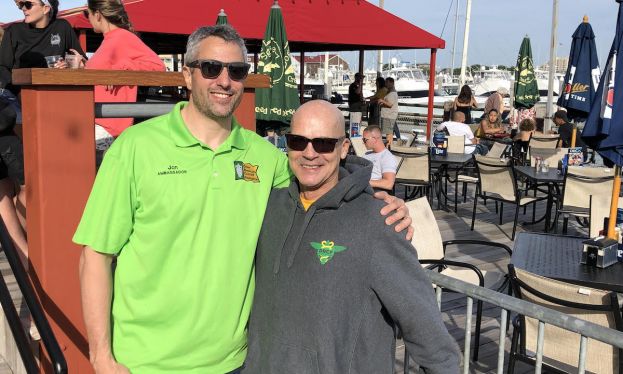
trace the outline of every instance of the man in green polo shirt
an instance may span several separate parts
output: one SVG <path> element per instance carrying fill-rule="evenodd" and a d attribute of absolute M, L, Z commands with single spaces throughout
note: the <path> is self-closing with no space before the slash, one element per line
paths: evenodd
<path fill-rule="evenodd" d="M 246 353 L 246 328 L 254 291 L 254 253 L 270 190 L 288 185 L 291 177 L 285 155 L 253 132 L 243 129 L 231 115 L 241 101 L 247 70 L 245 43 L 230 26 L 201 27 L 189 37 L 183 73 L 191 94 L 190 101 L 178 104 L 170 113 L 127 129 L 110 148 L 100 168 L 82 219 L 74 237 L 74 242 L 85 246 L 81 258 L 80 274 L 84 315 L 88 336 L 91 361 L 97 373 L 181 373 L 221 374 L 237 372 L 244 361 Z M 118 259 L 114 278 L 114 302 L 111 264 L 114 257 Z M 411 223 L 407 217 L 402 226 Z"/>

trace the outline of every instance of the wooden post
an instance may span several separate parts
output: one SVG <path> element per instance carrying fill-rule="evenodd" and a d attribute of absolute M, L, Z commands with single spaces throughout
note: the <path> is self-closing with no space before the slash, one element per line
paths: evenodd
<path fill-rule="evenodd" d="M 95 177 L 94 116 L 93 85 L 185 86 L 181 73 L 116 71 L 39 69 L 18 69 L 13 71 L 13 83 L 22 86 L 22 98 L 24 133 L 25 174 L 27 190 L 27 219 L 30 266 L 29 274 L 58 341 L 65 355 L 70 373 L 93 373 L 88 358 L 88 349 L 80 302 L 78 271 L 80 247 L 72 243 L 71 239 L 80 219 Z M 255 130 L 254 99 L 254 88 L 270 86 L 268 76 L 250 75 L 245 84 L 245 91 L 242 102 L 235 114 L 238 120 L 249 128 Z M 51 372 L 48 361 L 42 356 L 42 372 Z"/>
<path fill-rule="evenodd" d="M 431 136 L 431 130 L 433 118 L 434 94 L 434 86 L 436 63 L 436 51 L 437 51 L 434 47 L 431 51 L 430 63 L 429 82 L 428 108 L 427 115 L 426 132 L 427 142 L 430 142 Z"/>
<path fill-rule="evenodd" d="M 621 166 L 615 164 L 612 196 L 611 202 L 609 219 L 608 221 L 607 236 L 612 239 L 616 240 L 618 239 L 615 230 L 616 220 L 618 207 L 618 203 L 621 186 Z"/>

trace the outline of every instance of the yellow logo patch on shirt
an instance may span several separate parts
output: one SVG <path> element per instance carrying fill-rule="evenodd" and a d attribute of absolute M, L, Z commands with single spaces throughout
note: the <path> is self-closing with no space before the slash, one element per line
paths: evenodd
<path fill-rule="evenodd" d="M 253 165 L 249 163 L 245 163 L 241 161 L 234 161 L 235 176 L 235 180 L 242 180 L 251 182 L 256 183 L 260 182 L 257 172 L 260 165 Z"/>

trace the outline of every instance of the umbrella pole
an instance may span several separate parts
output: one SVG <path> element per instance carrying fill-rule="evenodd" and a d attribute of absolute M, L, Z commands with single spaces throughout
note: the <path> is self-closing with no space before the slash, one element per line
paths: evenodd
<path fill-rule="evenodd" d="M 608 237 L 617 240 L 616 234 L 614 228 L 615 228 L 618 205 L 619 196 L 621 183 L 621 166 L 615 165 L 614 179 L 613 184 L 612 197 L 611 202 L 610 213 L 608 223 Z"/>

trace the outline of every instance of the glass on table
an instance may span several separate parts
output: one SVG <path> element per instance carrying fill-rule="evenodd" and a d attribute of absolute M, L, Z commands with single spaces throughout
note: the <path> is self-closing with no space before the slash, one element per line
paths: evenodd
<path fill-rule="evenodd" d="M 541 161 L 541 172 L 544 173 L 548 173 L 549 171 L 549 163 L 546 161 Z"/>
<path fill-rule="evenodd" d="M 45 56 L 45 58 L 47 65 L 48 68 L 54 68 L 57 62 L 64 60 L 62 59 L 64 58 L 60 55 L 52 55 L 50 56 Z"/>
<path fill-rule="evenodd" d="M 80 68 L 80 63 L 82 59 L 82 56 L 68 52 L 65 55 L 65 59 L 67 63 L 69 68 L 75 69 Z"/>

